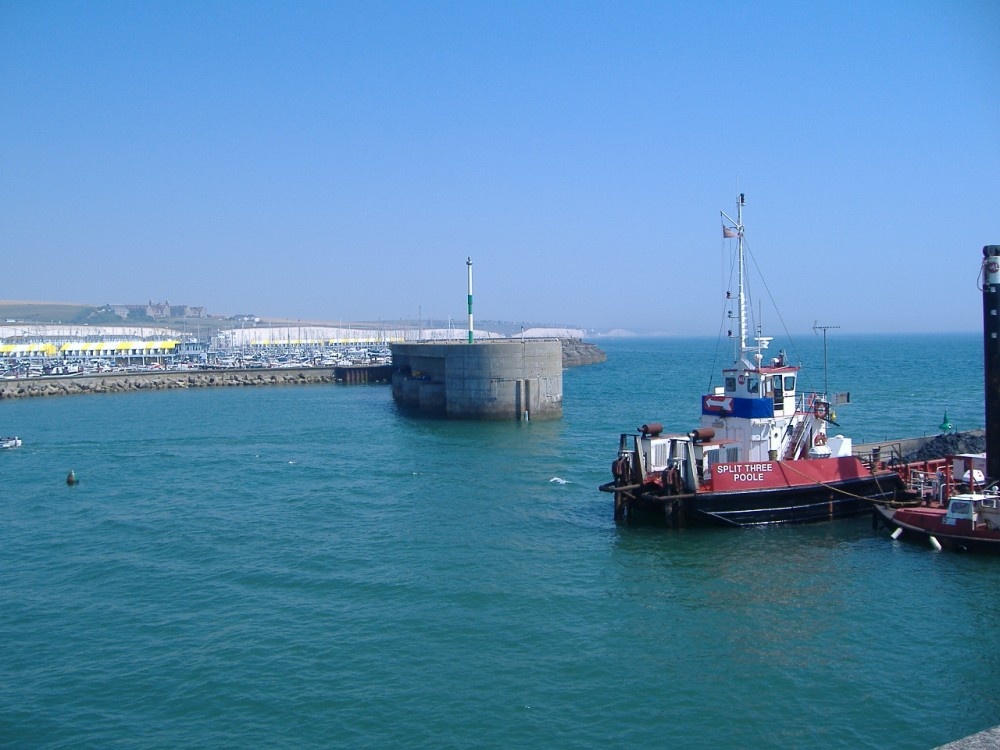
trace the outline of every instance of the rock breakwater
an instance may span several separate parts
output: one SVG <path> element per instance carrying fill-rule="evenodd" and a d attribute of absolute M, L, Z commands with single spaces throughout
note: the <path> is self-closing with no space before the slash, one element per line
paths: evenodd
<path fill-rule="evenodd" d="M 986 451 L 986 439 L 984 431 L 972 431 L 961 433 L 945 433 L 930 438 L 922 445 L 904 456 L 904 460 L 911 462 L 929 460 L 946 456 L 964 454 L 978 454 Z"/>
<path fill-rule="evenodd" d="M 300 369 L 219 370 L 108 374 L 89 376 L 8 380 L 0 382 L 0 399 L 63 395 L 119 393 L 134 391 L 230 386 L 295 385 L 338 382 L 336 368 L 304 368 Z"/>
<path fill-rule="evenodd" d="M 608 359 L 605 352 L 595 345 L 578 339 L 562 339 L 562 348 L 563 368 L 602 363 Z"/>

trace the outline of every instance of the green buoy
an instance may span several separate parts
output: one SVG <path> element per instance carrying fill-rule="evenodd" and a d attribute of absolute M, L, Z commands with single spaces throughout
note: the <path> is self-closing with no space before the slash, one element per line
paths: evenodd
<path fill-rule="evenodd" d="M 939 428 L 940 428 L 942 432 L 947 432 L 953 430 L 953 426 L 948 417 L 947 412 L 945 412 L 942 423 Z"/>

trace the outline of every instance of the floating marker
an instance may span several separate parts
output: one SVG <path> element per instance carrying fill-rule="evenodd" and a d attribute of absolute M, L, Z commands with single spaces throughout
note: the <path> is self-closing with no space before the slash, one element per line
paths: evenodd
<path fill-rule="evenodd" d="M 79 483 L 79 481 L 76 476 L 72 468 L 67 475 L 66 482 L 68 486 L 74 486 Z"/>

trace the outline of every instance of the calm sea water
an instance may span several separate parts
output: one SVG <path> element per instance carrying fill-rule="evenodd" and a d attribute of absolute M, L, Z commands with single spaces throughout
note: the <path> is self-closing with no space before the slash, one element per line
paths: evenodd
<path fill-rule="evenodd" d="M 0 433 L 22 435 L 25 446 L 0 456 L 0 743 L 5 747 L 427 747 L 666 747 L 927 748 L 1000 723 L 1000 560 L 933 552 L 874 533 L 867 519 L 796 528 L 668 531 L 614 526 L 610 497 L 595 488 L 608 478 L 618 433 L 655 418 L 674 430 L 694 427 L 717 347 L 709 340 L 602 341 L 610 361 L 565 372 L 565 418 L 555 422 L 489 424 L 415 420 L 398 415 L 385 385 L 210 389 L 0 402 Z M 901 338 L 836 336 L 828 352 L 830 390 L 851 390 L 853 403 L 839 410 L 843 432 L 864 440 L 935 433 L 945 411 L 960 430 L 983 424 L 981 339 L 976 335 Z M 817 366 L 812 383 L 822 388 L 822 339 L 809 337 L 792 358 Z M 82 481 L 74 488 L 63 483 L 70 468 Z"/>

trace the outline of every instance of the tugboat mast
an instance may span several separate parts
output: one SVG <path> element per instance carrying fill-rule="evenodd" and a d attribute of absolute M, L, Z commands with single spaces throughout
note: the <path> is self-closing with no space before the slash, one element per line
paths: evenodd
<path fill-rule="evenodd" d="M 740 192 L 737 205 L 737 217 L 735 221 L 724 212 L 720 212 L 723 218 L 735 226 L 730 229 L 724 227 L 724 236 L 731 237 L 735 234 L 737 241 L 738 284 L 737 304 L 738 310 L 738 334 L 735 344 L 735 353 L 734 362 L 739 362 L 748 351 L 746 346 L 747 332 L 747 319 L 744 283 L 745 273 L 744 248 L 744 227 L 742 221 L 742 211 L 745 204 L 745 195 Z"/>

